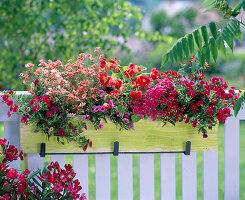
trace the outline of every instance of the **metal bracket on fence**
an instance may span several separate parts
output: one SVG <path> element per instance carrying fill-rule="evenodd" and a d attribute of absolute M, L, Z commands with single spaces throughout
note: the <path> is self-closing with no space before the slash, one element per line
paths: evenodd
<path fill-rule="evenodd" d="M 186 143 L 186 149 L 184 153 L 186 155 L 190 155 L 191 147 L 191 143 L 192 142 L 188 141 Z"/>
<path fill-rule="evenodd" d="M 113 154 L 114 156 L 118 156 L 119 152 L 119 143 L 120 142 L 116 141 L 114 143 L 114 149 Z"/>
<path fill-rule="evenodd" d="M 40 148 L 40 157 L 45 157 L 46 153 L 46 144 L 45 143 L 41 143 Z"/>

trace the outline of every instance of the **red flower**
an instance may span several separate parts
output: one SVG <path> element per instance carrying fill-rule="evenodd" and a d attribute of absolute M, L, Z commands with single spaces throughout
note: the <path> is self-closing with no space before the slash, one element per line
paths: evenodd
<path fill-rule="evenodd" d="M 172 94 L 175 98 L 176 96 L 177 98 L 178 92 L 177 90 L 173 90 L 172 93 Z"/>
<path fill-rule="evenodd" d="M 104 103 L 103 105 L 106 110 L 110 108 L 110 105 L 108 103 Z"/>
<path fill-rule="evenodd" d="M 208 115 L 213 115 L 213 111 L 212 108 L 208 107 L 210 108 L 207 108 L 206 113 L 207 111 Z"/>
<path fill-rule="evenodd" d="M 197 109 L 197 107 L 195 103 L 192 103 L 191 105 L 191 109 L 194 113 Z"/>
<path fill-rule="evenodd" d="M 210 91 L 208 90 L 206 90 L 203 92 L 204 96 L 209 96 L 210 95 Z"/>
<path fill-rule="evenodd" d="M 34 83 L 35 87 L 39 82 L 39 79 L 36 79 Z"/>
<path fill-rule="evenodd" d="M 121 71 L 119 67 L 118 66 L 115 70 L 116 73 L 119 73 Z"/>
<path fill-rule="evenodd" d="M 13 91 L 9 91 L 10 96 L 11 95 L 15 93 Z"/>
<path fill-rule="evenodd" d="M 197 106 L 199 106 L 203 105 L 203 101 L 198 101 L 197 104 Z"/>
<path fill-rule="evenodd" d="M 130 94 L 132 100 L 139 99 L 143 98 L 142 97 L 142 92 L 140 91 L 131 91 Z"/>
<path fill-rule="evenodd" d="M 46 114 L 47 117 L 52 117 L 53 116 L 53 112 L 52 111 L 48 111 Z"/>
<path fill-rule="evenodd" d="M 87 144 L 83 147 L 83 151 L 86 151 L 88 146 L 88 144 Z"/>
<path fill-rule="evenodd" d="M 123 81 L 121 79 L 117 79 L 116 81 L 115 79 L 115 87 L 116 89 L 120 89 L 121 85 L 122 87 Z"/>
<path fill-rule="evenodd" d="M 36 106 L 33 106 L 32 111 L 35 112 L 39 111 L 39 107 L 40 108 L 38 105 L 34 105 Z"/>
<path fill-rule="evenodd" d="M 194 90 L 189 90 L 188 95 L 191 97 L 195 98 L 196 96 L 196 94 Z"/>
<path fill-rule="evenodd" d="M 145 75 L 141 75 L 139 78 L 139 83 L 142 89 L 148 87 L 151 81 L 149 77 Z"/>
<path fill-rule="evenodd" d="M 58 132 L 59 135 L 63 137 L 64 135 L 65 137 L 65 133 L 64 129 L 60 129 Z"/>
<path fill-rule="evenodd" d="M 152 79 L 153 80 L 157 80 L 158 78 L 158 74 L 159 70 L 157 68 L 153 68 L 152 70 L 151 68 L 151 74 L 150 75 Z"/>
<path fill-rule="evenodd" d="M 4 101 L 8 100 L 9 96 L 6 94 L 2 96 L 3 101 Z"/>
<path fill-rule="evenodd" d="M 13 101 L 10 99 L 8 100 L 7 100 L 4 102 L 8 105 L 6 106 L 10 106 L 13 105 Z"/>
<path fill-rule="evenodd" d="M 187 118 L 185 121 L 185 123 L 189 123 L 190 122 L 190 118 Z"/>
<path fill-rule="evenodd" d="M 193 128 L 197 126 L 197 117 L 194 121 L 192 126 Z"/>
<path fill-rule="evenodd" d="M 106 58 L 103 58 L 98 61 L 101 63 L 100 67 L 103 68 L 105 68 L 106 64 Z"/>

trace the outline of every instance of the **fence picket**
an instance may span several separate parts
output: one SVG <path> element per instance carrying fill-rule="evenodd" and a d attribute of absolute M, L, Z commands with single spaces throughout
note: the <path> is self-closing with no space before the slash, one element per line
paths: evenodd
<path fill-rule="evenodd" d="M 126 154 L 119 154 L 118 157 L 117 164 L 118 164 L 117 168 L 118 178 L 118 200 L 125 200 L 125 199 L 129 200 L 133 200 L 133 166 L 132 155 Z"/>
<path fill-rule="evenodd" d="M 110 154 L 96 154 L 95 157 L 95 178 L 96 200 L 109 200 L 111 199 L 110 180 Z"/>
<path fill-rule="evenodd" d="M 140 200 L 152 200 L 155 198 L 154 181 L 154 154 L 139 154 L 139 186 L 140 188 L 139 193 Z"/>
<path fill-rule="evenodd" d="M 65 154 L 59 154 L 57 155 L 56 153 L 55 155 L 51 155 L 50 158 L 50 162 L 54 162 L 58 161 L 59 164 L 61 168 L 64 168 L 64 166 L 66 163 L 66 158 Z"/>
<path fill-rule="evenodd" d="M 77 178 L 80 182 L 82 187 L 82 189 L 80 193 L 85 193 L 87 198 L 87 200 L 89 199 L 89 195 L 88 178 L 88 155 L 73 154 L 73 168 L 76 174 L 76 180 Z"/>
<path fill-rule="evenodd" d="M 218 151 L 205 151 L 207 152 L 203 152 L 203 200 L 210 200 L 210 199 L 214 200 L 218 200 Z"/>
<path fill-rule="evenodd" d="M 196 152 L 191 152 L 191 154 L 190 155 L 186 155 L 182 154 L 182 200 L 196 200 L 197 198 L 197 175 L 196 156 Z"/>
<path fill-rule="evenodd" d="M 15 121 L 5 121 L 4 124 L 4 138 L 6 138 L 9 142 L 10 144 L 15 146 L 16 148 L 20 149 L 19 135 L 20 129 L 20 121 L 18 119 Z M 20 161 L 19 159 L 10 163 L 9 166 L 18 169 L 20 169 Z"/>
<path fill-rule="evenodd" d="M 164 200 L 175 200 L 176 198 L 176 193 L 175 174 L 175 154 L 173 153 L 162 153 L 160 156 L 161 162 L 160 160 L 161 174 L 161 199 Z"/>
<path fill-rule="evenodd" d="M 39 153 L 38 155 L 37 153 L 35 154 L 28 154 L 28 169 L 31 171 L 35 171 L 39 169 L 43 169 L 44 163 L 44 161 L 42 157 L 41 158 Z"/>
<path fill-rule="evenodd" d="M 224 148 L 224 176 L 225 174 L 224 181 L 224 194 L 225 198 L 223 199 L 228 200 L 233 199 L 238 200 L 239 198 L 239 120 L 234 118 L 228 118 L 225 124 Z"/>

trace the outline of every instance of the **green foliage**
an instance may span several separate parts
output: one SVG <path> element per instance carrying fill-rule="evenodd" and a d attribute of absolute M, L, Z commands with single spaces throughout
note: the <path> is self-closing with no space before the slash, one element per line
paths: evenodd
<path fill-rule="evenodd" d="M 235 117 L 236 117 L 238 113 L 242 106 L 242 105 L 245 100 L 245 91 L 243 91 L 240 95 L 238 99 L 235 103 L 234 110 Z"/>
<path fill-rule="evenodd" d="M 188 59 L 190 55 L 197 54 L 199 63 L 203 66 L 203 63 L 205 63 L 205 60 L 210 61 L 210 52 L 215 62 L 216 62 L 218 55 L 219 50 L 225 55 L 226 53 L 226 49 L 224 43 L 225 41 L 230 48 L 233 52 L 233 39 L 238 38 L 241 42 L 242 36 L 240 27 L 240 23 L 236 18 L 232 18 L 227 20 L 221 31 L 217 32 L 217 25 L 215 22 L 211 22 L 208 26 L 202 26 L 195 30 L 191 33 L 186 35 L 179 40 L 166 54 L 163 58 L 162 65 L 164 65 L 169 59 L 171 62 L 176 61 L 183 61 L 184 58 Z M 211 31 L 208 34 L 208 28 Z M 195 52 L 196 49 L 198 49 L 198 53 Z M 178 45 L 182 42 L 182 46 Z M 182 55 L 186 55 L 184 57 L 183 59 Z M 186 47 L 186 41 L 188 42 Z M 201 35 L 200 33 L 201 30 Z"/>
<path fill-rule="evenodd" d="M 118 46 L 123 50 L 128 50 L 125 43 L 132 34 L 140 31 L 140 21 L 142 16 L 139 9 L 129 3 L 122 0 L 115 1 L 113 0 L 99 0 L 95 1 L 87 0 L 82 1 L 70 0 L 44 1 L 46 0 L 36 1 L 28 1 L 22 0 L 16 1 L 2 0 L 0 3 L 0 57 L 1 55 L 0 66 L 1 75 L 0 78 L 0 91 L 4 88 L 19 89 L 25 89 L 19 87 L 16 80 L 17 76 L 24 69 L 24 65 L 29 62 L 34 63 L 43 58 L 48 59 L 60 59 L 65 60 L 84 51 L 93 49 L 99 45 L 105 52 L 111 53 Z M 120 41 L 116 38 L 121 37 Z"/>

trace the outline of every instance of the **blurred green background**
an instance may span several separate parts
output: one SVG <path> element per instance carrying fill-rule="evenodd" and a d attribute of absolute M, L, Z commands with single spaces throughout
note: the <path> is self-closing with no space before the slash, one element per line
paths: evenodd
<path fill-rule="evenodd" d="M 18 73 L 25 71 L 25 64 L 30 63 L 38 64 L 40 59 L 53 60 L 59 59 L 64 62 L 71 58 L 76 58 L 80 52 L 92 52 L 95 47 L 100 47 L 106 55 L 119 57 L 123 66 L 133 63 L 150 68 L 156 67 L 162 71 L 175 68 L 174 64 L 168 64 L 160 69 L 162 57 L 171 46 L 180 38 L 200 25 L 207 24 L 211 21 L 219 21 L 222 17 L 214 11 L 205 14 L 200 8 L 200 1 L 146 0 L 85 0 L 81 1 L 71 0 L 0 0 L 0 89 L 27 90 L 22 85 Z M 235 86 L 239 89 L 245 89 L 245 45 L 235 41 L 235 49 L 233 53 L 229 50 L 226 56 L 220 55 L 216 63 L 210 63 L 211 67 L 207 71 L 208 76 L 222 76 L 227 81 L 229 86 Z M 245 182 L 243 178 L 245 174 L 245 159 L 243 155 L 245 140 L 243 133 L 245 129 L 245 124 L 242 122 L 240 140 L 240 184 L 240 199 L 245 199 Z M 223 127 L 221 124 L 219 138 L 219 199 L 223 199 L 224 192 L 223 145 Z M 181 156 L 176 155 L 176 183 L 177 199 L 181 199 Z M 111 161 L 112 189 L 112 199 L 117 199 L 116 167 L 117 169 L 116 158 L 112 157 Z M 160 157 L 157 153 L 155 157 L 156 199 L 160 199 L 160 184 L 159 169 Z M 202 153 L 198 153 L 198 199 L 202 199 Z M 94 199 L 94 156 L 90 156 L 89 161 L 91 166 L 89 170 L 90 184 L 90 199 Z M 138 199 L 138 156 L 134 155 L 134 199 Z M 3 137 L 3 126 L 1 122 L 0 131 Z M 230 0 L 229 3 L 236 3 L 240 1 Z M 66 161 L 71 162 L 69 155 Z"/>

